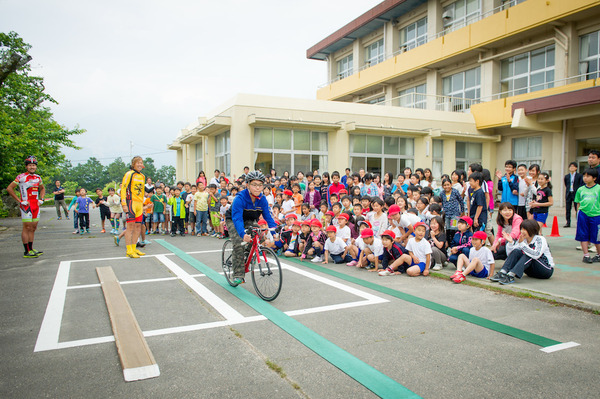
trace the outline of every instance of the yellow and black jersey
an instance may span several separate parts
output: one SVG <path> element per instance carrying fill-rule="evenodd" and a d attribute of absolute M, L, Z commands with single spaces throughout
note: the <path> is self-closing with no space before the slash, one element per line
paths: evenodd
<path fill-rule="evenodd" d="M 134 170 L 129 170 L 124 176 L 122 181 L 121 192 L 121 203 L 124 204 L 131 201 L 139 201 L 141 204 L 144 200 L 145 176 L 141 173 Z"/>

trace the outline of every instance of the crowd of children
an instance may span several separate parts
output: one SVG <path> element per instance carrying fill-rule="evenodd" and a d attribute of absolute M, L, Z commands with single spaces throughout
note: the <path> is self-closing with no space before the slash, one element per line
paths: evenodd
<path fill-rule="evenodd" d="M 452 264 L 457 269 L 451 280 L 458 284 L 470 276 L 510 284 L 525 273 L 535 278 L 550 278 L 553 270 L 553 259 L 541 231 L 553 202 L 551 178 L 535 164 L 528 166 L 510 160 L 505 163 L 505 173 L 497 172 L 497 190 L 501 195 L 494 231 L 491 226 L 495 205 L 491 173 L 478 164 L 470 164 L 467 171 L 457 170 L 441 177 L 440 186 L 432 177 L 431 170 L 407 168 L 395 178 L 387 172 L 382 179 L 361 169 L 357 174 L 347 169 L 342 177 L 338 172 L 289 175 L 286 171 L 280 178 L 273 169 L 269 175 L 263 191 L 275 220 L 280 224 L 274 233 L 266 232 L 264 244 L 274 249 L 282 256 L 326 264 L 331 262 L 378 272 L 382 276 L 405 274 L 409 276 L 428 275 L 430 270 L 439 270 Z M 208 183 L 202 171 L 195 184 L 180 181 L 174 186 L 145 184 L 144 227 L 139 245 L 149 244 L 144 234 L 194 235 L 227 238 L 225 215 L 237 193 L 246 188 L 245 174 L 232 182 L 216 170 L 215 175 Z M 600 216 L 600 187 L 596 184 L 598 169 L 590 168 L 583 175 L 584 185 L 577 190 L 573 201 L 581 205 L 576 239 L 584 244 L 584 262 L 599 262 L 598 256 L 590 257 L 587 250 L 589 242 L 599 247 L 598 237 L 592 234 Z M 117 246 L 123 233 L 118 234 L 121 215 L 119 194 L 111 188 L 106 199 L 98 189 L 96 202 L 87 198 L 85 189 L 80 189 L 68 208 L 75 207 L 75 233 L 89 233 L 89 207 L 99 206 L 103 232 L 108 218 Z M 495 260 L 506 260 L 501 269 L 495 274 Z"/>

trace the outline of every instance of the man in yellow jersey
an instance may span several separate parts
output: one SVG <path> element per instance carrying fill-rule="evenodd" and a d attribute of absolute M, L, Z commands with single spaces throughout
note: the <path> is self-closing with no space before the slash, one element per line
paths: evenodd
<path fill-rule="evenodd" d="M 146 254 L 136 248 L 136 244 L 141 231 L 143 219 L 143 208 L 144 194 L 145 176 L 140 172 L 144 168 L 143 159 L 139 156 L 135 156 L 131 162 L 131 170 L 126 173 L 123 178 L 120 192 L 122 209 L 126 218 L 126 223 L 125 240 L 127 248 L 126 256 L 134 259 Z"/>

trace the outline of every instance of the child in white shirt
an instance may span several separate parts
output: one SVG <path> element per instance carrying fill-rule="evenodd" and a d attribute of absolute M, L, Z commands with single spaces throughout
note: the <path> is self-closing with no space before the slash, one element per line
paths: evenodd
<path fill-rule="evenodd" d="M 406 274 L 413 277 L 421 275 L 426 276 L 429 274 L 429 268 L 431 264 L 431 259 L 432 249 L 430 243 L 424 239 L 427 229 L 426 224 L 422 222 L 418 222 L 413 226 L 415 236 L 410 238 L 406 247 L 407 250 L 412 259 L 412 265 L 406 269 Z"/>
<path fill-rule="evenodd" d="M 324 253 L 323 264 L 328 264 L 328 255 L 332 255 L 331 256 L 335 264 L 338 264 L 350 262 L 352 258 L 348 253 L 349 247 L 343 239 L 336 235 L 337 231 L 336 227 L 332 225 L 329 225 L 326 230 L 328 238 L 325 242 L 324 247 L 325 255 Z"/>

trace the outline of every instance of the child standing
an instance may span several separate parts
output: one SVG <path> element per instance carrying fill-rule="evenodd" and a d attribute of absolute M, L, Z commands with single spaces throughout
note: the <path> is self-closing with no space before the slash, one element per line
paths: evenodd
<path fill-rule="evenodd" d="M 85 188 L 80 188 L 80 195 L 77 199 L 77 207 L 79 223 L 80 234 L 89 233 L 89 229 L 90 225 L 89 220 L 89 211 L 90 207 L 95 208 L 94 201 L 90 198 L 86 196 L 87 192 Z"/>
<path fill-rule="evenodd" d="M 548 173 L 543 172 L 538 175 L 538 187 L 536 199 L 530 203 L 530 208 L 533 215 L 533 219 L 539 223 L 540 227 L 540 233 L 542 227 L 546 222 L 548 215 L 549 207 L 553 205 L 552 186 Z"/>
<path fill-rule="evenodd" d="M 203 183 L 199 182 L 197 185 L 198 190 L 195 195 L 196 228 L 197 236 L 207 236 L 208 234 L 207 227 L 206 223 L 208 219 L 208 205 L 209 193 L 205 188 Z M 173 210 L 173 215 L 175 214 Z"/>
<path fill-rule="evenodd" d="M 111 214 L 110 209 L 107 203 L 107 199 L 103 195 L 102 189 L 98 188 L 95 191 L 97 195 L 95 202 L 96 207 L 99 207 L 100 212 L 101 224 L 101 233 L 106 233 L 105 226 L 105 222 L 107 219 L 111 222 Z"/>
<path fill-rule="evenodd" d="M 212 229 L 211 236 L 219 238 L 223 235 L 220 229 L 220 203 L 216 196 L 217 190 L 217 186 L 213 184 L 209 184 L 208 189 L 209 196 L 208 203 L 208 208 L 211 225 Z"/>
<path fill-rule="evenodd" d="M 115 189 L 111 187 L 107 190 L 109 194 L 107 198 L 107 202 L 111 213 L 111 223 L 112 227 L 111 234 L 115 235 L 119 235 L 119 224 L 122 213 L 121 203 L 120 196 L 115 193 Z"/>
<path fill-rule="evenodd" d="M 174 195 L 168 200 L 168 204 L 171 205 L 172 211 L 172 216 L 171 237 L 175 237 L 178 230 L 183 238 L 185 234 L 184 228 L 185 212 L 185 204 L 184 199 L 180 198 L 181 188 L 175 187 L 172 191 Z M 200 186 L 203 183 L 199 183 Z"/>
<path fill-rule="evenodd" d="M 284 190 L 283 193 L 283 201 L 281 205 L 281 210 L 283 215 L 285 216 L 291 213 L 295 213 L 295 205 L 294 201 L 292 197 L 294 193 L 290 190 Z"/>
<path fill-rule="evenodd" d="M 487 278 L 494 273 L 494 267 L 495 263 L 493 255 L 489 248 L 485 247 L 484 245 L 487 239 L 487 234 L 481 230 L 473 234 L 472 241 L 473 246 L 470 250 L 468 259 L 465 254 L 460 254 L 457 263 L 457 271 L 451 276 L 451 280 L 455 283 L 460 283 L 466 280 L 466 275 L 471 275 L 478 278 Z"/>
<path fill-rule="evenodd" d="M 583 174 L 583 179 L 584 185 L 579 188 L 576 192 L 574 202 L 579 203 L 580 207 L 577 218 L 577 223 L 576 240 L 581 242 L 581 247 L 584 253 L 583 262 L 586 263 L 600 262 L 600 255 L 590 258 L 588 251 L 589 243 L 595 244 L 598 255 L 600 252 L 600 185 L 594 182 L 598 179 L 598 168 L 587 168 Z"/>
<path fill-rule="evenodd" d="M 415 236 L 410 238 L 406 247 L 409 254 L 412 259 L 410 266 L 406 270 L 407 275 L 413 277 L 423 274 L 423 276 L 428 276 L 431 260 L 432 248 L 428 241 L 424 239 L 427 227 L 425 223 L 419 222 L 414 225 L 414 230 Z"/>
<path fill-rule="evenodd" d="M 72 199 L 68 207 L 67 213 L 68 212 L 70 211 L 71 207 L 74 207 L 73 218 L 74 229 L 73 234 L 77 234 L 79 233 L 78 226 L 79 220 L 77 206 L 77 201 L 80 196 L 80 192 L 81 188 L 77 188 L 75 192 L 75 196 Z M 119 198 L 119 205 L 120 203 L 120 196 Z"/>
<path fill-rule="evenodd" d="M 515 208 L 518 204 L 519 188 L 518 179 L 516 175 L 514 174 L 517 166 L 516 162 L 513 160 L 509 160 L 505 162 L 505 175 L 502 175 L 500 171 L 496 171 L 496 175 L 498 179 L 497 189 L 502 192 L 502 197 L 501 202 L 510 202 Z"/>
<path fill-rule="evenodd" d="M 156 187 L 156 193 L 152 195 L 150 199 L 153 205 L 153 212 L 152 216 L 153 228 L 153 234 L 159 234 L 160 224 L 164 222 L 164 207 L 166 202 L 166 198 L 162 192 L 162 187 Z"/>
<path fill-rule="evenodd" d="M 488 218 L 487 215 L 488 210 L 487 207 L 486 196 L 481 186 L 483 179 L 481 172 L 475 172 L 470 175 L 468 179 L 471 189 L 469 192 L 469 215 L 473 222 L 474 229 L 479 230 L 484 230 Z"/>
<path fill-rule="evenodd" d="M 301 213 L 301 206 L 303 202 L 303 197 L 301 193 L 301 187 L 299 183 L 294 183 L 292 187 L 293 195 L 292 193 L 292 198 L 294 202 L 294 209 L 296 213 L 296 214 L 300 215 Z"/>

